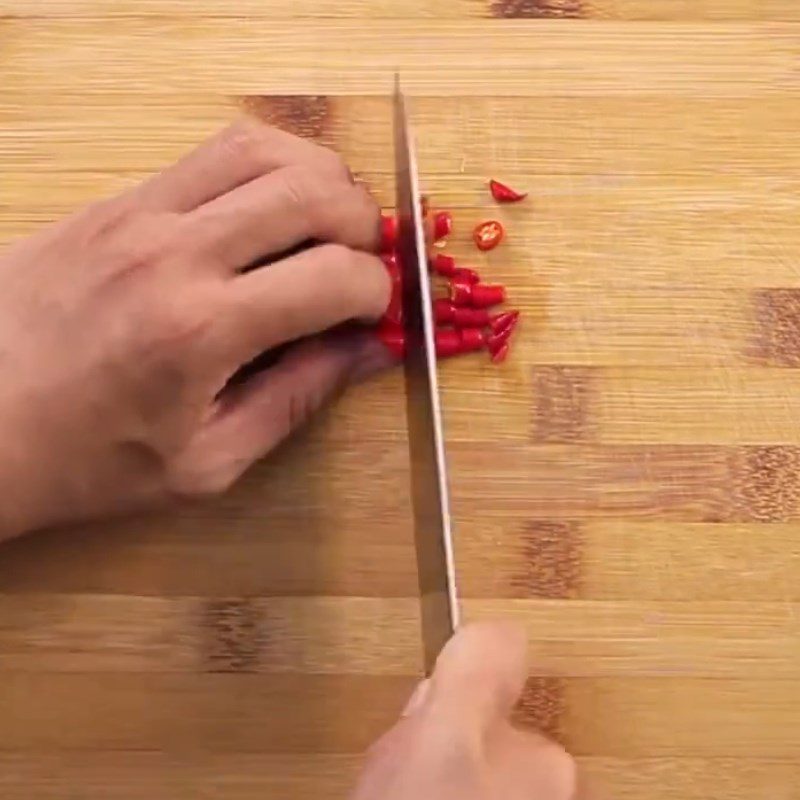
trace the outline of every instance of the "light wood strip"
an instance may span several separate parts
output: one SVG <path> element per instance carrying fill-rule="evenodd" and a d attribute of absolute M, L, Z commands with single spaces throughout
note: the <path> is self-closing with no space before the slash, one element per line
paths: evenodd
<path fill-rule="evenodd" d="M 791 760 L 800 759 L 800 744 L 796 734 L 800 720 L 800 707 L 795 690 L 796 680 L 761 681 L 744 679 L 724 680 L 669 678 L 608 678 L 604 679 L 575 679 L 564 682 L 564 712 L 561 718 L 563 738 L 576 754 L 634 758 L 658 756 L 700 758 L 734 757 Z"/>
<path fill-rule="evenodd" d="M 800 372 L 793 370 L 726 369 L 712 370 L 691 370 L 648 368 L 629 370 L 623 368 L 602 370 L 595 400 L 597 435 L 600 441 L 618 443 L 642 443 L 656 441 L 667 443 L 762 444 L 777 443 L 800 444 Z"/>
<path fill-rule="evenodd" d="M 226 674 L 207 675 L 133 674 L 41 674 L 7 673 L 0 690 L 6 724 L 0 736 L 0 750 L 91 750 L 134 749 L 193 752 L 213 746 L 217 753 L 360 753 L 394 720 L 413 689 L 414 679 L 385 676 L 322 676 L 274 675 L 268 682 L 260 675 Z M 793 681 L 771 679 L 619 678 L 572 678 L 559 682 L 556 695 L 541 700 L 562 709 L 555 716 L 561 736 L 576 754 L 633 758 L 663 756 L 703 758 L 741 756 L 760 759 L 798 759 L 797 727 L 800 722 L 800 709 L 792 694 Z"/>
<path fill-rule="evenodd" d="M 414 0 L 399 5 L 391 0 L 298 0 L 285 8 L 258 0 L 241 0 L 234 5 L 220 0 L 205 0 L 200 7 L 189 10 L 183 0 L 144 0 L 120 2 L 108 0 L 4 0 L 0 4 L 0 15 L 30 18 L 35 17 L 98 17 L 114 19 L 120 17 L 196 17 L 302 19 L 411 19 L 472 18 L 489 17 L 494 5 L 497 16 L 558 17 L 563 4 L 546 0 L 531 3 L 529 12 L 514 12 L 514 4 L 493 3 L 489 0 Z M 797 20 L 800 16 L 793 0 L 580 0 L 573 13 L 576 18 L 622 19 L 664 21 Z"/>
<path fill-rule="evenodd" d="M 368 27 L 353 22 L 298 23 L 269 20 L 232 20 L 222 28 L 214 20 L 165 20 L 156 28 L 145 20 L 127 20 L 119 25 L 111 42 L 103 21 L 7 19 L 0 28 L 0 44 L 5 54 L 5 85 L 13 92 L 92 91 L 125 93 L 131 91 L 314 94 L 386 94 L 394 70 L 401 69 L 408 92 L 456 95 L 674 95 L 715 97 L 752 96 L 798 91 L 791 72 L 797 55 L 791 22 L 778 29 L 742 24 L 703 24 L 586 22 L 564 25 L 561 20 L 503 21 L 488 26 L 484 21 L 432 21 L 421 29 L 416 21 L 376 21 Z M 59 43 L 59 70 L 50 69 L 52 49 Z M 314 53 L 314 66 L 309 66 L 308 53 Z"/>
<path fill-rule="evenodd" d="M 701 524 L 645 520 L 606 519 L 556 522 L 551 520 L 508 521 L 493 508 L 476 511 L 470 519 L 458 519 L 456 531 L 459 584 L 464 598 L 530 597 L 627 601 L 726 601 L 773 602 L 790 605 L 800 601 L 800 557 L 796 545 L 800 531 L 800 523 Z"/>
<path fill-rule="evenodd" d="M 768 797 L 774 800 L 797 800 L 800 796 L 800 767 L 791 760 L 763 759 L 744 756 L 736 758 L 716 758 L 670 757 L 642 759 L 585 757 L 579 759 L 579 765 L 595 786 L 620 800 L 674 800 L 677 796 L 683 800 L 707 800 L 718 797 L 727 800 L 751 800 L 755 797 Z"/>
<path fill-rule="evenodd" d="M 413 677 L 353 675 L 325 675 L 275 674 L 268 679 L 256 674 L 122 674 L 91 672 L 54 674 L 8 673 L 0 688 L 4 724 L 0 730 L 0 751 L 35 749 L 66 750 L 140 750 L 187 753 L 212 750 L 217 753 L 362 753 L 396 718 L 417 683 Z"/>

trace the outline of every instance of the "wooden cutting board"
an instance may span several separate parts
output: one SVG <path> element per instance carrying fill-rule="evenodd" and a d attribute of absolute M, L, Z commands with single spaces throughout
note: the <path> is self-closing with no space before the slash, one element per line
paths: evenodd
<path fill-rule="evenodd" d="M 457 227 L 451 250 L 508 287 L 525 320 L 510 361 L 498 368 L 479 355 L 447 363 L 442 372 L 457 525 L 457 559 L 467 618 L 512 617 L 528 626 L 534 668 L 522 715 L 559 738 L 621 800 L 800 798 L 800 267 L 800 72 L 800 6 L 793 0 L 240 0 L 0 0 L 0 240 L 6 241 L 158 169 L 242 111 L 337 147 L 385 205 L 392 202 L 389 87 L 397 66 L 413 99 L 424 183 L 436 204 L 453 209 Z M 388 375 L 350 395 L 223 499 L 173 515 L 30 537 L 0 549 L 0 797 L 11 800 L 343 798 L 365 747 L 394 719 L 419 674 L 419 649 L 400 378 Z M 475 221 L 499 215 L 510 230 L 507 245 L 483 257 L 468 244 Z M 532 191 L 529 203 L 497 210 L 486 192 L 489 176 Z"/>

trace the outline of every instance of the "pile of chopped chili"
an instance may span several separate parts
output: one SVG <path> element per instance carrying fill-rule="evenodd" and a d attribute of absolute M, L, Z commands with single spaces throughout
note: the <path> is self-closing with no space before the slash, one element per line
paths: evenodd
<path fill-rule="evenodd" d="M 500 284 L 485 284 L 476 270 L 458 265 L 453 257 L 440 252 L 429 257 L 431 271 L 447 281 L 448 296 L 434 299 L 433 312 L 437 356 L 443 358 L 486 349 L 493 363 L 504 362 L 509 354 L 510 341 L 521 314 L 518 310 L 489 311 L 506 302 L 506 288 Z M 389 306 L 377 330 L 377 336 L 399 360 L 404 357 L 406 344 L 403 330 L 401 272 L 397 254 L 398 226 L 395 216 L 383 216 L 381 223 L 381 248 L 383 261 L 392 279 L 392 295 Z M 426 230 L 426 238 L 440 248 L 453 229 L 453 218 L 449 211 L 439 211 L 431 214 L 428 198 L 421 198 Z M 504 226 L 498 220 L 486 220 L 477 225 L 473 233 L 473 241 L 480 251 L 489 251 L 498 246 L 506 236 Z M 514 203 L 525 199 L 528 193 L 520 193 L 494 179 L 488 185 L 493 198 L 500 203 Z"/>

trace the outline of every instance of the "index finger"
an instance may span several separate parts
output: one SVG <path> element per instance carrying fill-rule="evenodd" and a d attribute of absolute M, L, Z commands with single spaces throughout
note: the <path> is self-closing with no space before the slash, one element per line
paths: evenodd
<path fill-rule="evenodd" d="M 188 212 L 257 178 L 285 166 L 304 164 L 329 175 L 350 177 L 349 171 L 340 157 L 330 150 L 276 128 L 245 118 L 215 135 L 172 165 L 135 188 L 131 194 L 137 205 L 152 211 Z"/>
<path fill-rule="evenodd" d="M 381 261 L 375 256 L 354 250 L 340 244 L 325 244 L 301 252 L 272 264 L 269 268 L 254 270 L 238 276 L 227 282 L 222 308 L 215 325 L 224 352 L 236 363 L 245 363 L 258 354 L 281 344 L 329 329 L 351 320 L 374 322 L 384 313 L 389 302 L 391 290 L 389 274 Z"/>

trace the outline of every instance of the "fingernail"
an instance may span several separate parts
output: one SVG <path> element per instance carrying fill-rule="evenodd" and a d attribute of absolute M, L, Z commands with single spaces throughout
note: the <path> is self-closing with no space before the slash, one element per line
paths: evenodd
<path fill-rule="evenodd" d="M 429 680 L 425 679 L 418 684 L 401 714 L 403 718 L 410 716 L 417 712 L 424 704 L 429 691 Z"/>

